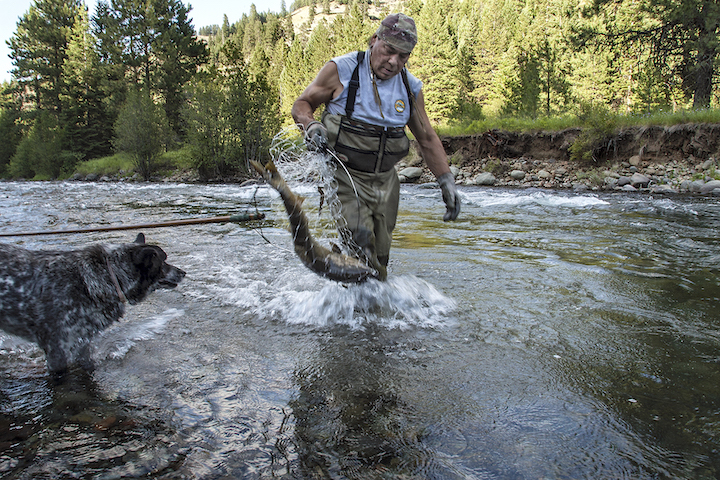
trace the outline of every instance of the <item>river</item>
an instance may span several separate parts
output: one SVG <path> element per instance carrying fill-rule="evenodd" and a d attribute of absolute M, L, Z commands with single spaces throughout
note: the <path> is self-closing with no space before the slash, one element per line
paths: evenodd
<path fill-rule="evenodd" d="M 387 282 L 345 286 L 318 277 L 303 266 L 293 252 L 285 214 L 276 193 L 263 186 L 120 183 L 0 182 L 0 233 L 146 223 L 260 210 L 267 218 L 242 224 L 209 224 L 143 230 L 148 242 L 162 246 L 170 262 L 189 273 L 176 290 L 157 290 L 92 342 L 97 368 L 91 376 L 76 372 L 61 385 L 53 385 L 38 347 L 0 333 L 0 477 L 9 479 L 110 478 L 196 479 L 274 478 L 425 479 L 711 479 L 720 473 L 720 203 L 710 197 L 459 187 L 464 207 L 457 222 L 443 223 L 439 189 L 404 185 Z M 69 249 L 97 243 L 132 242 L 136 230 L 78 234 L 4 238 L 0 240 L 35 249 Z M 332 231 L 318 215 L 319 194 L 300 185 L 316 232 L 332 238 Z"/>

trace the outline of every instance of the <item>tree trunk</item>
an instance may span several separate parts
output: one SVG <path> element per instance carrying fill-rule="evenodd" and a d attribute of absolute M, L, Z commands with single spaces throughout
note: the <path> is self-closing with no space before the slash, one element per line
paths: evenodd
<path fill-rule="evenodd" d="M 715 51 L 711 52 L 709 50 L 698 56 L 698 61 L 696 65 L 695 80 L 695 89 L 693 99 L 693 108 L 706 108 L 710 106 L 711 95 L 712 91 L 712 81 L 714 70 Z"/>

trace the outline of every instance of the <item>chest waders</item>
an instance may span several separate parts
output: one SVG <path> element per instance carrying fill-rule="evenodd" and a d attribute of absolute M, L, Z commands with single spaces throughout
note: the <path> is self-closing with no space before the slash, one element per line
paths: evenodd
<path fill-rule="evenodd" d="M 392 235 L 397 216 L 399 200 L 399 181 L 394 169 L 395 164 L 409 153 L 409 141 L 404 127 L 383 127 L 352 119 L 359 82 L 359 70 L 366 53 L 362 50 L 357 56 L 358 63 L 353 72 L 348 87 L 345 115 L 328 114 L 327 110 L 323 113 L 322 122 L 328 129 L 328 141 L 347 168 L 338 168 L 335 175 L 338 185 L 337 195 L 342 207 L 342 213 L 347 225 L 339 230 L 341 237 L 349 246 L 356 245 L 360 247 L 358 254 L 365 256 L 373 267 L 377 269 L 381 280 L 386 279 Z M 414 97 L 408 83 L 406 70 L 402 68 L 401 75 L 407 92 L 412 115 Z"/>

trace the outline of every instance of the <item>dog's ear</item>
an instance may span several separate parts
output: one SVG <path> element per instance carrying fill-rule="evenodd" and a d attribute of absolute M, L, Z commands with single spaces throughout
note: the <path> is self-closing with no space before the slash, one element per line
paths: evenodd
<path fill-rule="evenodd" d="M 164 251 L 159 247 L 152 245 L 148 245 L 135 248 L 132 256 L 133 264 L 137 266 L 141 266 L 149 270 L 154 267 L 159 268 L 167 257 Z"/>
<path fill-rule="evenodd" d="M 139 233 L 136 238 L 134 242 L 134 243 L 139 244 L 145 244 L 145 237 L 143 233 Z"/>

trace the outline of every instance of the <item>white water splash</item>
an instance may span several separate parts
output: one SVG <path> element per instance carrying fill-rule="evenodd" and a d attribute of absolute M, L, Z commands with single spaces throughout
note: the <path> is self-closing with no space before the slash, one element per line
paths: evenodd
<path fill-rule="evenodd" d="M 448 316 L 455 308 L 455 302 L 441 293 L 432 285 L 414 276 L 397 276 L 389 278 L 386 282 L 370 280 L 362 284 L 352 285 L 344 285 L 330 282 L 318 291 L 281 291 L 262 308 L 254 312 L 261 316 L 279 316 L 288 323 L 323 327 L 329 325 L 344 325 L 360 329 L 369 324 L 379 325 L 388 328 L 406 329 L 414 326 L 424 328 L 437 328 L 445 326 L 451 321 Z"/>
<path fill-rule="evenodd" d="M 536 205 L 548 207 L 568 207 L 572 208 L 585 207 L 591 207 L 608 205 L 610 203 L 593 195 L 574 195 L 540 192 L 534 192 L 519 194 L 515 192 L 462 191 L 462 199 L 469 204 L 483 207 L 496 206 L 510 206 L 512 207 Z"/>
<path fill-rule="evenodd" d="M 184 310 L 171 308 L 140 323 L 122 323 L 102 333 L 102 341 L 97 342 L 93 356 L 97 360 L 118 359 L 122 359 L 137 342 L 151 339 L 163 331 L 168 321 L 179 317 L 184 314 Z"/>

